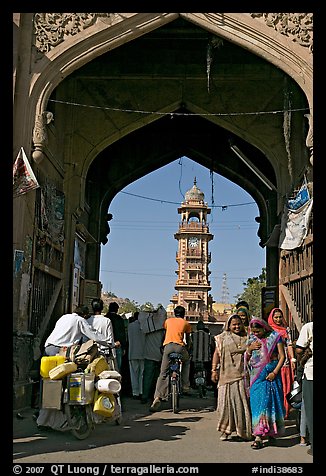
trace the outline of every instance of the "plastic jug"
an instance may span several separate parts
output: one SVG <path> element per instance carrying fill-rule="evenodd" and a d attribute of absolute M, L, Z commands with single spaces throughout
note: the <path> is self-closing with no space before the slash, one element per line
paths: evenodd
<path fill-rule="evenodd" d="M 115 379 L 100 379 L 96 382 L 95 386 L 99 392 L 103 392 L 108 393 L 115 394 L 119 393 L 121 389 L 121 385 L 119 381 Z"/>
<path fill-rule="evenodd" d="M 44 378 L 49 378 L 49 371 L 54 368 L 64 363 L 67 357 L 59 355 L 54 355 L 56 356 L 44 356 L 41 358 L 40 371 L 40 375 Z"/>
<path fill-rule="evenodd" d="M 105 417 L 112 417 L 113 414 L 115 409 L 115 398 L 112 394 L 98 393 L 98 391 L 96 391 L 93 410 L 94 413 L 99 414 Z"/>

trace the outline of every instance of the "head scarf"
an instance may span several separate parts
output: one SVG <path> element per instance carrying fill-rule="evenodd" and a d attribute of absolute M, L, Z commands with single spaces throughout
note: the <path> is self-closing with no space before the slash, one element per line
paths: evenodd
<path fill-rule="evenodd" d="M 224 331 L 230 331 L 230 324 L 232 319 L 235 318 L 235 317 L 240 319 L 242 323 L 241 317 L 239 316 L 235 313 L 235 314 L 230 315 L 224 325 L 223 330 Z"/>
<path fill-rule="evenodd" d="M 275 307 L 276 308 L 273 308 L 268 317 L 268 323 L 272 328 L 274 330 L 279 333 L 282 337 L 282 338 L 286 339 L 287 337 L 287 333 L 286 326 L 284 325 L 281 326 L 275 323 L 273 317 L 275 311 L 280 311 L 283 317 L 283 323 L 284 321 L 283 311 L 279 308 Z"/>
<path fill-rule="evenodd" d="M 270 361 L 270 358 L 277 344 L 281 340 L 281 336 L 277 332 L 273 330 L 271 326 L 262 318 L 253 316 L 249 323 L 250 332 L 254 324 L 258 324 L 264 328 L 268 335 L 260 339 L 256 336 L 250 333 L 248 342 L 249 344 L 255 340 L 259 340 L 262 344 L 259 351 L 255 350 L 252 351 L 252 355 L 250 359 L 246 364 L 249 363 L 250 371 L 250 387 L 261 373 L 261 372 Z"/>
<path fill-rule="evenodd" d="M 248 324 L 250 320 L 250 314 L 249 310 L 245 307 L 244 306 L 240 306 L 236 311 L 236 314 L 240 313 L 238 312 L 243 312 L 246 316 L 248 320 Z"/>
<path fill-rule="evenodd" d="M 230 329 L 230 324 L 233 319 L 236 318 L 241 322 L 241 318 L 236 314 L 231 314 L 228 318 L 224 326 L 222 333 L 215 336 L 215 341 L 217 350 L 220 357 L 220 373 L 218 386 L 222 386 L 228 383 L 232 383 L 239 380 L 242 380 L 244 376 L 244 355 L 246 348 L 246 335 L 241 335 L 233 333 Z"/>
<path fill-rule="evenodd" d="M 264 328 L 267 332 L 271 332 L 273 330 L 271 326 L 262 318 L 260 317 L 252 316 L 251 321 L 250 319 L 249 325 L 250 329 L 254 324 L 258 324 Z"/>

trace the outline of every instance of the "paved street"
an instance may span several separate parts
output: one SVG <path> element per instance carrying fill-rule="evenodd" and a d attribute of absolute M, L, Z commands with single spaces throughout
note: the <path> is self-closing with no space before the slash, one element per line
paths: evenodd
<path fill-rule="evenodd" d="M 113 422 L 98 425 L 88 439 L 81 441 L 77 440 L 69 433 L 62 433 L 51 431 L 39 431 L 32 417 L 33 410 L 22 412 L 23 419 L 14 418 L 13 432 L 14 436 L 13 455 L 14 462 L 20 463 L 186 463 L 288 463 L 313 463 L 313 458 L 307 454 L 307 448 L 299 445 L 298 432 L 294 420 L 286 421 L 286 435 L 279 439 L 276 447 L 266 447 L 260 450 L 252 450 L 249 442 L 219 441 L 219 434 L 216 430 L 216 417 L 213 393 L 209 392 L 208 399 L 200 399 L 194 390 L 191 395 L 181 399 L 181 411 L 177 414 L 173 414 L 165 402 L 161 411 L 153 414 L 148 411 L 150 407 L 130 398 L 123 398 L 123 421 L 120 426 Z"/>

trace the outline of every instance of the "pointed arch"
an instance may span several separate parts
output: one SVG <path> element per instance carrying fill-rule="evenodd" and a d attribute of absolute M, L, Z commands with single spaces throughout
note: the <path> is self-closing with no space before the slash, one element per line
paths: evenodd
<path fill-rule="evenodd" d="M 262 18 L 253 18 L 250 13 L 145 13 L 121 14 L 115 13 L 112 21 L 101 20 L 100 14 L 95 24 L 67 39 L 49 51 L 34 66 L 35 70 L 31 81 L 27 120 L 30 131 L 34 127 L 34 123 L 40 118 L 46 109 L 48 99 L 56 86 L 74 71 L 93 59 L 105 53 L 175 20 L 180 17 L 238 45 L 261 57 L 282 70 L 294 79 L 306 95 L 309 106 L 312 111 L 312 55 L 306 47 L 294 42 L 292 39 L 268 26 Z"/>

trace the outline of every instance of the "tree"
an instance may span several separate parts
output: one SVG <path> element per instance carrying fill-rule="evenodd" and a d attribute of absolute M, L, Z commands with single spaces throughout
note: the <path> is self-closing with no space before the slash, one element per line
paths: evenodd
<path fill-rule="evenodd" d="M 140 307 L 140 311 L 154 311 L 155 309 L 152 303 L 150 302 L 146 302 L 146 303 L 141 305 Z"/>
<path fill-rule="evenodd" d="M 119 308 L 119 314 L 125 314 L 130 312 L 135 313 L 133 312 L 139 311 L 139 305 L 137 302 L 129 300 L 130 299 L 126 298 L 123 303 L 122 302 Z"/>
<path fill-rule="evenodd" d="M 243 300 L 247 301 L 249 305 L 250 313 L 260 318 L 262 314 L 262 303 L 261 298 L 262 288 L 266 286 L 266 268 L 262 268 L 262 273 L 258 277 L 248 278 L 246 283 L 243 283 L 244 289 L 243 293 L 237 296 L 238 300 Z"/>

